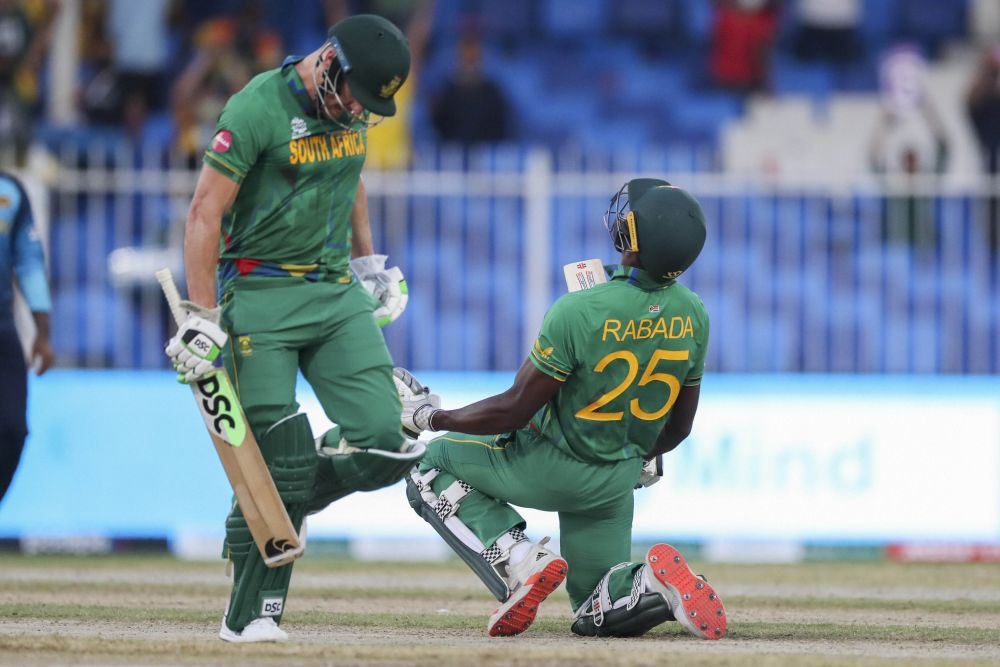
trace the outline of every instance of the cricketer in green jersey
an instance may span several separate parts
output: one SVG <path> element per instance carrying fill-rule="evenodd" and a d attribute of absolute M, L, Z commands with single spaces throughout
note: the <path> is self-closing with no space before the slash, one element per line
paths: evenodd
<path fill-rule="evenodd" d="M 205 157 L 186 224 L 184 251 L 189 301 L 184 303 L 188 316 L 166 349 L 184 382 L 196 381 L 221 355 L 291 521 L 298 531 L 306 515 L 355 490 L 370 490 L 396 482 L 424 454 L 424 444 L 404 437 L 399 424 L 401 406 L 392 380 L 392 362 L 379 326 L 397 317 L 405 305 L 406 287 L 398 268 L 385 269 L 385 255 L 374 255 L 364 187 L 360 177 L 366 151 L 366 130 L 375 117 L 395 114 L 393 96 L 408 76 L 410 61 L 408 43 L 397 28 L 379 16 L 358 14 L 331 27 L 326 44 L 306 57 L 289 57 L 281 67 L 258 75 L 227 102 Z M 231 642 L 280 641 L 288 637 L 280 625 L 293 564 L 266 568 L 236 503 L 226 522 L 226 554 L 233 565 L 234 585 L 219 637 Z M 294 396 L 298 371 L 308 380 L 325 412 L 337 426 L 316 442 Z"/>
<path fill-rule="evenodd" d="M 613 199 L 605 221 L 622 259 L 606 283 L 562 296 L 547 312 L 535 343 L 508 391 L 456 410 L 438 410 L 429 391 L 404 369 L 395 369 L 403 405 L 403 426 L 406 431 L 448 430 L 430 442 L 422 463 L 409 474 L 407 493 L 411 504 L 472 568 L 502 603 L 486 626 L 491 635 L 521 634 L 535 618 L 539 603 L 565 579 L 576 617 L 571 630 L 582 635 L 636 636 L 675 616 L 691 634 L 708 639 L 720 639 L 726 632 L 724 607 L 712 587 L 691 572 L 681 554 L 665 543 L 653 546 L 642 563 L 630 562 L 633 490 L 657 480 L 643 465 L 675 447 L 689 435 L 698 403 L 710 323 L 700 298 L 674 280 L 693 263 L 703 247 L 707 231 L 701 206 L 687 192 L 655 178 L 629 181 Z M 559 513 L 561 555 L 524 536 L 525 522 L 510 504 Z"/>

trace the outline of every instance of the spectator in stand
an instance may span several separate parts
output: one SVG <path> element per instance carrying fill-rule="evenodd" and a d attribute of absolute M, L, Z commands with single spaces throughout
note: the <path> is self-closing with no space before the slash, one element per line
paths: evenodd
<path fill-rule="evenodd" d="M 1000 4 L 994 0 L 969 0 L 967 25 L 969 35 L 975 38 L 976 42 L 982 45 L 987 45 L 993 42 L 1000 33 Z"/>
<path fill-rule="evenodd" d="M 991 192 L 996 193 L 996 179 L 1000 172 L 1000 45 L 983 50 L 974 78 L 966 96 L 966 107 L 982 152 L 983 163 L 986 173 L 993 177 Z M 1000 250 L 1000 214 L 997 195 L 993 195 L 988 199 L 987 224 L 987 235 L 991 248 Z"/>
<path fill-rule="evenodd" d="M 108 0 L 106 7 L 105 30 L 110 41 L 112 67 L 120 90 L 121 120 L 130 136 L 140 137 L 149 112 L 162 109 L 166 101 L 163 92 L 168 61 L 169 22 L 172 0 Z"/>
<path fill-rule="evenodd" d="M 280 37 L 263 23 L 257 1 L 251 0 L 244 3 L 242 12 L 235 17 L 225 16 L 207 21 L 197 28 L 194 38 L 195 54 L 175 82 L 172 92 L 172 109 L 177 129 L 179 150 L 193 163 L 199 159 L 202 151 L 209 143 L 219 115 L 228 98 L 237 92 L 256 74 L 279 66 L 283 47 Z"/>
<path fill-rule="evenodd" d="M 928 177 L 942 173 L 947 166 L 949 151 L 947 140 L 940 126 L 929 122 L 933 137 L 933 147 L 930 153 L 921 150 L 919 141 L 912 137 L 894 138 L 893 133 L 899 121 L 886 111 L 877 127 L 870 150 L 871 170 L 883 177 L 886 194 L 883 215 L 883 240 L 891 242 L 903 242 L 924 249 L 933 247 L 936 239 L 936 223 L 933 198 L 925 192 Z"/>
<path fill-rule="evenodd" d="M 770 73 L 771 55 L 775 42 L 777 26 L 776 0 L 716 0 L 713 22 L 710 61 L 711 76 L 714 84 L 722 88 L 743 94 L 767 91 L 770 86 Z"/>
<path fill-rule="evenodd" d="M 0 0 L 0 159 L 4 164 L 23 163 L 30 136 L 31 119 L 38 106 L 40 97 L 39 82 L 39 73 L 50 40 L 52 24 L 59 6 L 54 0 Z"/>
<path fill-rule="evenodd" d="M 456 72 L 433 97 L 431 103 L 432 124 L 440 140 L 447 142 L 455 142 L 466 146 L 477 144 L 502 142 L 510 137 L 509 118 L 509 108 L 506 97 L 499 84 L 487 76 L 482 67 L 482 45 L 478 38 L 470 34 L 462 38 L 458 45 Z"/>
<path fill-rule="evenodd" d="M 837 65 L 845 65 L 858 60 L 864 49 L 864 44 L 858 33 L 862 13 L 861 0 L 798 0 L 795 10 L 797 21 L 793 47 L 797 58 L 807 61 L 822 61 Z"/>

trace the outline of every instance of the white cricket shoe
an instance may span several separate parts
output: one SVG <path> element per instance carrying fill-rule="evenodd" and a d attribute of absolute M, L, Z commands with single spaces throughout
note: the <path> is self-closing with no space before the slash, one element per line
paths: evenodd
<path fill-rule="evenodd" d="M 272 617 L 262 617 L 252 621 L 239 633 L 232 631 L 223 620 L 219 635 L 220 639 L 228 642 L 237 643 L 268 642 L 282 642 L 288 640 L 288 634 L 277 625 Z"/>
<path fill-rule="evenodd" d="M 531 545 L 531 549 L 524 558 L 509 567 L 508 573 L 511 584 L 517 583 L 510 596 L 494 613 L 489 620 L 487 628 L 490 636 L 510 636 L 517 635 L 525 631 L 535 619 L 539 605 L 560 585 L 567 575 L 568 567 L 566 561 L 558 555 L 544 546 L 550 539 L 546 536 L 539 543 Z"/>

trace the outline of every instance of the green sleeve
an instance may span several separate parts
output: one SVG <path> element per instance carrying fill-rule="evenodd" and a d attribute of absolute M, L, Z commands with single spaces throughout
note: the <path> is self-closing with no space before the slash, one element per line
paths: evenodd
<path fill-rule="evenodd" d="M 538 336 L 529 354 L 529 358 L 538 370 L 560 381 L 565 381 L 574 368 L 574 347 L 570 335 L 572 329 L 571 322 L 575 311 L 569 307 L 569 301 L 564 297 L 555 302 L 546 314 Z"/>
<path fill-rule="evenodd" d="M 699 310 L 697 342 L 694 353 L 692 366 L 687 376 L 684 381 L 684 386 L 691 386 L 700 384 L 704 372 L 708 341 L 710 324 L 708 315 L 703 303 L 699 300 L 698 302 Z"/>
<path fill-rule="evenodd" d="M 219 118 L 215 133 L 204 154 L 204 162 L 237 183 L 241 183 L 266 147 L 265 132 L 270 126 L 269 120 L 259 104 L 248 103 L 243 94 L 237 93 L 228 101 Z"/>

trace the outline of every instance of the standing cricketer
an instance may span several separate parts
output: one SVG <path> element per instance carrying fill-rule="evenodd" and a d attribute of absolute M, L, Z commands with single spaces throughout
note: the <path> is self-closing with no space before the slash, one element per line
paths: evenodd
<path fill-rule="evenodd" d="M 659 480 L 649 464 L 681 443 L 690 432 L 697 407 L 710 323 L 700 298 L 674 280 L 695 261 L 705 243 L 706 229 L 702 208 L 688 192 L 655 178 L 630 180 L 612 199 L 605 221 L 622 261 L 606 283 L 562 296 L 547 313 L 533 348 L 507 391 L 457 410 L 438 410 L 433 395 L 404 369 L 395 370 L 403 404 L 403 426 L 406 431 L 450 430 L 429 443 L 427 455 L 409 476 L 407 492 L 411 504 L 471 567 L 502 603 L 488 622 L 489 635 L 517 635 L 533 622 L 539 604 L 565 579 L 576 618 L 571 629 L 579 635 L 636 636 L 675 616 L 692 635 L 718 640 L 726 631 L 725 610 L 713 588 L 691 572 L 680 552 L 666 544 L 654 545 L 642 563 L 630 562 L 633 489 Z M 559 513 L 562 556 L 526 538 L 524 520 L 508 503 Z"/>
<path fill-rule="evenodd" d="M 22 184 L 12 175 L 0 171 L 0 271 L 5 279 L 0 284 L 0 501 L 6 493 L 18 466 L 27 434 L 26 409 L 27 387 L 27 371 L 22 348 L 14 325 L 12 278 L 16 279 L 34 320 L 36 332 L 31 348 L 31 360 L 39 376 L 52 365 L 53 355 L 49 337 L 49 316 L 51 304 L 42 246 L 35 229 L 30 204 Z"/>
<path fill-rule="evenodd" d="M 260 74 L 227 101 L 204 161 L 186 223 L 184 254 L 188 290 L 187 317 L 165 350 L 185 382 L 195 381 L 221 355 L 296 531 L 306 515 L 355 490 L 369 490 L 395 483 L 424 452 L 423 444 L 404 438 L 399 421 L 401 406 L 392 380 L 392 363 L 378 324 L 397 318 L 406 303 L 406 285 L 398 268 L 385 269 L 386 256 L 374 254 L 364 187 L 360 176 L 366 153 L 366 130 L 377 117 L 391 116 L 397 111 L 393 97 L 408 76 L 410 57 L 407 40 L 391 22 L 374 15 L 356 15 L 334 24 L 324 45 L 306 57 L 289 57 L 280 68 Z M 234 569 L 234 584 L 219 636 L 230 642 L 282 641 L 288 637 L 280 625 L 293 564 L 271 569 L 265 566 L 236 503 L 226 522 L 226 553 Z M 295 398 L 296 376 L 300 370 L 315 392 L 327 416 L 339 426 L 316 443 Z"/>

